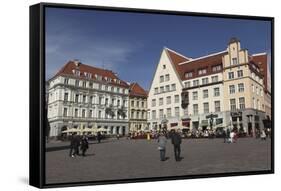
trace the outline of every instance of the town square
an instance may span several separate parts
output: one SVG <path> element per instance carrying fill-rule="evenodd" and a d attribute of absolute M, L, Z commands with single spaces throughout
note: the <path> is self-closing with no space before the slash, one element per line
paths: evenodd
<path fill-rule="evenodd" d="M 46 184 L 134 179 L 157 177 L 168 177 L 245 172 L 270 171 L 272 167 L 272 118 L 271 57 L 269 23 L 264 21 L 228 20 L 217 18 L 181 17 L 171 16 L 164 21 L 159 15 L 151 15 L 133 14 L 127 17 L 126 13 L 114 13 L 105 16 L 102 11 L 90 11 L 84 14 L 77 10 L 68 9 L 59 11 L 50 7 L 46 12 L 46 53 L 45 114 L 45 172 Z M 172 26 L 167 28 L 167 22 Z M 67 17 L 71 13 L 73 17 Z"/>

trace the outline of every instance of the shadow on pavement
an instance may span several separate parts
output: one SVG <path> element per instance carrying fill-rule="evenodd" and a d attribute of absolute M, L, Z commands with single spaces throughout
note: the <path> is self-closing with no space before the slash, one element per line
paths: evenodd
<path fill-rule="evenodd" d="M 51 146 L 46 148 L 45 151 L 46 152 L 50 152 L 64 150 L 70 149 L 70 145 L 69 144 L 67 145 L 57 146 L 51 147 Z M 99 143 L 97 142 L 89 142 L 89 145 L 98 144 L 103 144 L 107 143 L 114 142 L 113 140 L 104 140 Z"/>

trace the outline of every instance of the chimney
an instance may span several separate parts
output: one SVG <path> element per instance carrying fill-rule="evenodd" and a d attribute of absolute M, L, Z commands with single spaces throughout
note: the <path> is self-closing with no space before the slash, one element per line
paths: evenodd
<path fill-rule="evenodd" d="M 74 59 L 73 61 L 77 68 L 78 66 L 79 68 L 79 66 L 81 63 L 78 59 Z"/>

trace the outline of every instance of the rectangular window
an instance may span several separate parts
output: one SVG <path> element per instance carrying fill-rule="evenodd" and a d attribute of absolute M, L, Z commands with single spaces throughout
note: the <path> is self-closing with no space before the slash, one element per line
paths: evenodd
<path fill-rule="evenodd" d="M 209 103 L 205 102 L 207 103 L 203 103 L 203 107 L 204 113 L 209 113 Z"/>
<path fill-rule="evenodd" d="M 193 74 L 192 72 L 189 72 L 185 73 L 185 75 L 186 78 L 190 78 L 194 75 Z"/>
<path fill-rule="evenodd" d="M 220 101 L 216 101 L 214 102 L 215 106 L 215 112 L 220 112 L 221 110 L 220 105 Z"/>
<path fill-rule="evenodd" d="M 75 115 L 73 116 L 78 117 L 78 109 L 75 109 Z"/>
<path fill-rule="evenodd" d="M 79 101 L 79 94 L 76 94 L 75 97 L 75 102 L 78 103 Z"/>
<path fill-rule="evenodd" d="M 164 82 L 164 76 L 160 76 L 160 83 Z"/>
<path fill-rule="evenodd" d="M 207 73 L 207 69 L 205 68 L 203 69 L 199 69 L 198 71 L 198 75 L 202 75 Z"/>
<path fill-rule="evenodd" d="M 185 88 L 189 88 L 190 86 L 190 82 L 185 82 L 184 84 Z"/>
<path fill-rule="evenodd" d="M 166 92 L 169 92 L 170 90 L 170 86 L 168 85 L 165 86 Z"/>
<path fill-rule="evenodd" d="M 218 66 L 213 66 L 212 69 L 213 72 L 216 72 L 221 70 L 221 65 L 216 65 Z"/>
<path fill-rule="evenodd" d="M 64 101 L 68 101 L 68 93 L 65 93 L 64 96 Z"/>
<path fill-rule="evenodd" d="M 83 81 L 82 86 L 84 88 L 86 88 L 86 83 L 87 82 Z"/>
<path fill-rule="evenodd" d="M 193 80 L 193 86 L 198 86 L 199 84 L 199 80 Z"/>
<path fill-rule="evenodd" d="M 234 99 L 230 99 L 230 110 L 232 111 L 236 111 L 236 100 Z"/>
<path fill-rule="evenodd" d="M 208 78 L 203 78 L 202 81 L 203 86 L 204 84 L 208 84 Z"/>
<path fill-rule="evenodd" d="M 113 98 L 112 98 L 111 103 L 114 107 L 115 101 L 115 99 Z"/>
<path fill-rule="evenodd" d="M 251 85 L 252 87 L 252 92 L 254 93 L 255 92 L 255 88 L 253 84 Z"/>
<path fill-rule="evenodd" d="M 244 92 L 244 83 L 239 83 L 238 86 L 238 92 Z"/>
<path fill-rule="evenodd" d="M 240 97 L 239 100 L 239 108 L 241 109 L 245 109 L 245 98 L 244 97 Z"/>
<path fill-rule="evenodd" d="M 228 75 L 229 80 L 230 79 L 234 79 L 234 72 L 229 72 Z"/>
<path fill-rule="evenodd" d="M 93 88 L 93 83 L 91 82 L 89 82 L 89 88 Z"/>
<path fill-rule="evenodd" d="M 136 102 L 137 107 L 139 107 L 139 101 Z"/>
<path fill-rule="evenodd" d="M 102 116 L 102 112 L 100 110 L 98 113 L 98 118 L 101 118 Z"/>
<path fill-rule="evenodd" d="M 259 95 L 259 90 L 257 86 L 256 89 L 256 94 Z"/>
<path fill-rule="evenodd" d="M 179 103 L 179 95 L 175 95 L 174 97 L 175 99 L 175 103 Z"/>
<path fill-rule="evenodd" d="M 69 83 L 69 79 L 67 78 L 64 79 L 64 84 L 68 84 Z"/>
<path fill-rule="evenodd" d="M 167 117 L 171 117 L 171 108 L 167 108 Z"/>
<path fill-rule="evenodd" d="M 144 107 L 144 102 L 142 100 L 141 105 L 141 107 Z"/>
<path fill-rule="evenodd" d="M 243 70 L 238 70 L 237 73 L 238 78 L 241 77 L 243 77 Z"/>
<path fill-rule="evenodd" d="M 175 116 L 178 117 L 180 116 L 180 112 L 179 107 L 175 107 Z"/>
<path fill-rule="evenodd" d="M 79 86 L 79 80 L 75 80 L 75 86 Z"/>
<path fill-rule="evenodd" d="M 89 99 L 89 103 L 92 104 L 93 100 L 93 96 L 90 96 Z"/>
<path fill-rule="evenodd" d="M 154 107 L 156 106 L 156 99 L 152 99 L 152 105 L 151 103 L 152 107 Z"/>
<path fill-rule="evenodd" d="M 170 79 L 170 78 L 169 74 L 166 74 L 165 77 L 165 81 L 169 81 Z"/>
<path fill-rule="evenodd" d="M 82 117 L 85 118 L 85 109 L 82 109 Z"/>
<path fill-rule="evenodd" d="M 160 93 L 163 93 L 164 91 L 164 86 L 160 87 Z"/>
<path fill-rule="evenodd" d="M 234 65 L 238 64 L 237 58 L 232 58 L 232 64 Z"/>
<path fill-rule="evenodd" d="M 105 105 L 108 105 L 108 98 L 105 98 Z"/>
<path fill-rule="evenodd" d="M 63 116 L 66 117 L 67 117 L 67 108 L 64 108 L 63 112 Z"/>
<path fill-rule="evenodd" d="M 203 90 L 203 98 L 208 98 L 208 90 Z"/>
<path fill-rule="evenodd" d="M 196 115 L 198 114 L 198 104 L 193 104 L 193 114 Z"/>
<path fill-rule="evenodd" d="M 156 119 L 156 110 L 152 110 L 152 119 Z"/>
<path fill-rule="evenodd" d="M 93 110 L 89 110 L 89 117 L 91 118 L 93 115 Z"/>
<path fill-rule="evenodd" d="M 171 104 L 171 96 L 167 96 L 169 97 L 166 97 L 166 104 Z"/>
<path fill-rule="evenodd" d="M 234 94 L 235 92 L 235 85 L 229 85 L 229 92 L 230 94 Z"/>
<path fill-rule="evenodd" d="M 82 100 L 84 104 L 86 101 L 86 95 L 83 95 L 83 99 Z"/>
<path fill-rule="evenodd" d="M 172 84 L 171 86 L 171 90 L 174 91 L 176 90 L 176 84 Z"/>
<path fill-rule="evenodd" d="M 214 89 L 214 97 L 216 97 L 220 96 L 220 89 L 221 88 L 217 87 L 215 88 Z"/>
<path fill-rule="evenodd" d="M 212 76 L 211 79 L 212 79 L 212 83 L 218 82 L 218 76 Z"/>
<path fill-rule="evenodd" d="M 198 100 L 198 92 L 196 91 L 194 92 L 192 92 L 193 101 L 194 100 Z"/>
<path fill-rule="evenodd" d="M 99 97 L 99 103 L 101 106 L 102 102 L 102 97 Z"/>
<path fill-rule="evenodd" d="M 121 106 L 120 105 L 120 100 L 117 100 L 117 107 Z"/>
<path fill-rule="evenodd" d="M 154 94 L 158 94 L 159 92 L 158 93 L 158 88 L 154 88 Z"/>
<path fill-rule="evenodd" d="M 160 109 L 159 112 L 159 118 L 162 119 L 164 118 L 164 114 L 163 109 Z"/>
<path fill-rule="evenodd" d="M 163 105 L 163 98 L 159 98 L 159 104 L 160 106 Z"/>

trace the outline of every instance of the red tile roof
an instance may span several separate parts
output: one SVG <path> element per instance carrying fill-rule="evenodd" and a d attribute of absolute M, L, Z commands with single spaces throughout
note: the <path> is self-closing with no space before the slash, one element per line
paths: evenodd
<path fill-rule="evenodd" d="M 134 98 L 134 96 L 139 97 L 148 97 L 148 92 L 143 89 L 138 83 L 134 83 L 130 84 L 129 92 L 129 96 L 133 96 Z"/>
<path fill-rule="evenodd" d="M 171 61 L 174 65 L 179 76 L 180 76 L 181 80 L 186 80 L 185 73 L 189 72 L 193 72 L 193 74 L 192 78 L 198 77 L 198 70 L 201 69 L 205 68 L 207 69 L 207 73 L 203 75 L 199 75 L 202 76 L 209 75 L 213 73 L 218 73 L 216 72 L 212 72 L 212 66 L 222 65 L 222 56 L 226 54 L 227 54 L 226 51 L 221 52 L 204 57 L 195 59 L 188 58 L 176 53 L 175 52 L 168 49 L 166 49 Z M 191 78 L 187 78 L 190 79 L 192 79 Z"/>
<path fill-rule="evenodd" d="M 119 79 L 113 72 L 114 71 L 99 68 L 95 67 L 80 63 L 79 63 L 78 67 L 76 64 L 75 61 L 69 61 L 63 66 L 55 76 L 64 75 L 76 77 L 78 76 L 74 74 L 73 71 L 76 70 L 80 71 L 80 75 L 77 77 L 84 79 L 88 79 L 97 80 L 96 76 L 95 75 L 101 76 L 102 77 L 102 81 L 106 82 L 110 84 L 114 84 L 114 85 L 123 87 L 128 88 L 129 88 L 129 86 L 126 82 Z M 85 72 L 92 75 L 91 76 L 90 78 L 84 75 Z M 115 82 L 114 79 L 119 80 L 120 80 L 120 83 Z M 105 78 L 112 79 L 111 82 L 106 80 L 107 79 Z"/>
<path fill-rule="evenodd" d="M 264 81 L 265 89 L 268 90 L 267 83 L 268 71 L 269 73 L 268 68 L 267 59 L 267 55 L 265 52 L 264 54 L 260 54 L 252 55 L 251 60 L 252 61 L 258 66 L 261 72 L 264 77 Z"/>

